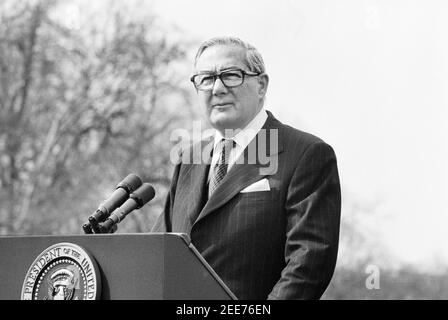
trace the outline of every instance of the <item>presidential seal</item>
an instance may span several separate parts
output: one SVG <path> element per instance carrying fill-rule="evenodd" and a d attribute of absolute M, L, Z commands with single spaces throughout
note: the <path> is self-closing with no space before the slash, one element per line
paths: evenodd
<path fill-rule="evenodd" d="M 44 250 L 33 262 L 27 273 L 22 287 L 21 300 L 94 300 L 100 298 L 101 280 L 95 260 L 82 248 L 76 244 L 68 243 L 58 243 Z"/>

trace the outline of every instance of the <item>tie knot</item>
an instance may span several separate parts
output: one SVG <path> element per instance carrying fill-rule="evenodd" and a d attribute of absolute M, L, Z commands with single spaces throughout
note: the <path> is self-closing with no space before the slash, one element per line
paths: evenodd
<path fill-rule="evenodd" d="M 219 163 L 226 164 L 228 164 L 230 153 L 235 144 L 235 141 L 232 139 L 220 139 L 222 140 L 218 142 L 216 150 L 221 154 Z"/>
<path fill-rule="evenodd" d="M 226 139 L 222 138 L 218 143 L 219 149 L 230 149 L 234 147 L 235 141 L 232 139 Z"/>

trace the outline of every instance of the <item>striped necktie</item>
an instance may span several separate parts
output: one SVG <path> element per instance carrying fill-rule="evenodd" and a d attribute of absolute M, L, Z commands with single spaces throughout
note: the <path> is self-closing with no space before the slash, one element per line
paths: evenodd
<path fill-rule="evenodd" d="M 224 177 L 227 172 L 228 165 L 230 153 L 235 144 L 234 140 L 228 139 L 222 139 L 217 145 L 216 150 L 220 152 L 220 157 L 213 169 L 213 173 L 210 180 L 208 196 L 210 197 L 220 182 Z"/>

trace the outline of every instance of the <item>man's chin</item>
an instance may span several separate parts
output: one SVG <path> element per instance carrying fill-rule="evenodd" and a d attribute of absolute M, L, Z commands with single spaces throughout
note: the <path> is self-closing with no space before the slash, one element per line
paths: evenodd
<path fill-rule="evenodd" d="M 210 120 L 211 125 L 216 129 L 222 131 L 226 129 L 234 129 L 236 126 L 236 120 L 235 118 L 230 116 L 223 113 L 218 113 L 220 114 L 211 115 Z"/>

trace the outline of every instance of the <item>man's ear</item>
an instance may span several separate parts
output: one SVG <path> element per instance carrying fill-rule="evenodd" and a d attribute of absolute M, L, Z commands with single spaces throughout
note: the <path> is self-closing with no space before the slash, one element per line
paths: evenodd
<path fill-rule="evenodd" d="M 258 77 L 259 79 L 259 88 L 258 92 L 260 96 L 260 97 L 264 97 L 266 94 L 268 88 L 269 82 L 269 77 L 267 74 L 263 74 Z"/>

